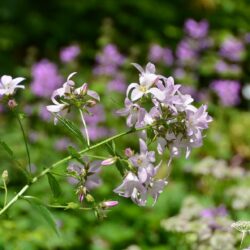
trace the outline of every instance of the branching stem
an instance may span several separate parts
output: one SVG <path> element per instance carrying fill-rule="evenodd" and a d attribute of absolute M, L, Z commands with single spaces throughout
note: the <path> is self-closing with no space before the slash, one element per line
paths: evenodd
<path fill-rule="evenodd" d="M 31 185 L 37 182 L 37 181 L 48 173 L 62 164 L 67 162 L 72 159 L 72 155 L 62 159 L 45 169 L 39 174 L 36 176 L 32 178 L 30 183 L 25 185 L 6 205 L 0 210 L 0 215 L 4 214 L 9 208 L 29 189 Z M 124 132 L 121 133 L 108 138 L 100 142 L 86 148 L 78 152 L 81 156 L 82 155 L 107 143 L 124 136 L 138 131 L 141 131 L 153 126 L 154 125 L 150 125 L 145 127 L 136 129 L 134 128 L 128 131 Z"/>

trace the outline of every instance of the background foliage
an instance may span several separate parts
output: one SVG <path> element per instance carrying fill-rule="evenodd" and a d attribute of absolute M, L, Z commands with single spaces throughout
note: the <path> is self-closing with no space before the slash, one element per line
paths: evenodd
<path fill-rule="evenodd" d="M 197 20 L 206 19 L 210 25 L 210 36 L 215 40 L 215 48 L 207 49 L 193 72 L 196 76 L 190 80 L 183 78 L 181 82 L 198 90 L 207 89 L 210 97 L 199 101 L 208 103 L 209 111 L 215 120 L 208 131 L 202 148 L 193 152 L 189 160 L 182 158 L 174 160 L 168 185 L 155 207 L 139 208 L 128 200 L 118 198 L 119 206 L 112 209 L 105 221 L 98 221 L 92 212 L 51 210 L 55 219 L 59 232 L 59 236 L 53 231 L 37 210 L 24 200 L 20 200 L 10 210 L 7 216 L 1 218 L 0 237 L 0 249 L 87 249 L 95 250 L 116 249 L 149 249 L 154 250 L 169 249 L 238 249 L 241 234 L 231 230 L 228 242 L 232 239 L 232 245 L 227 246 L 225 241 L 218 240 L 217 248 L 209 245 L 221 232 L 216 232 L 208 239 L 200 239 L 199 228 L 210 223 L 185 212 L 185 226 L 195 222 L 195 230 L 180 232 L 174 230 L 179 221 L 174 221 L 170 231 L 166 220 L 182 213 L 186 206 L 190 206 L 190 211 L 195 211 L 195 205 L 205 208 L 217 207 L 223 205 L 227 210 L 227 223 L 242 219 L 250 221 L 249 210 L 250 205 L 249 182 L 250 137 L 248 132 L 250 123 L 249 101 L 240 94 L 241 103 L 227 107 L 222 105 L 215 93 L 210 93 L 209 85 L 212 80 L 220 78 L 239 81 L 242 89 L 250 80 L 249 45 L 245 47 L 244 58 L 239 64 L 242 70 L 241 74 L 232 76 L 228 73 L 222 76 L 213 71 L 214 59 L 219 57 L 217 52 L 222 40 L 229 35 L 242 38 L 250 31 L 250 5 L 248 0 L 199 0 L 187 1 L 181 0 L 171 1 L 157 0 L 123 1 L 107 0 L 103 1 L 93 0 L 86 1 L 80 0 L 71 1 L 65 0 L 38 1 L 20 0 L 0 0 L 0 74 L 24 75 L 27 79 L 25 88 L 30 89 L 34 76 L 32 72 L 32 66 L 45 57 L 56 64 L 61 75 L 65 78 L 70 71 L 79 71 L 77 78 L 91 82 L 91 86 L 100 93 L 106 116 L 100 123 L 101 127 L 115 132 L 124 131 L 126 122 L 121 118 L 114 116 L 114 110 L 122 107 L 124 94 L 107 89 L 107 84 L 113 77 L 93 74 L 93 69 L 96 65 L 96 58 L 107 44 L 115 44 L 120 52 L 126 57 L 125 62 L 119 67 L 119 71 L 125 74 L 127 83 L 136 80 L 136 73 L 129 63 L 135 61 L 144 65 L 148 60 L 148 52 L 151 45 L 155 43 L 176 50 L 179 42 L 185 35 L 183 28 L 185 22 L 189 17 Z M 52 163 L 67 155 L 66 145 L 72 144 L 81 149 L 61 126 L 54 126 L 52 119 L 41 119 L 42 107 L 50 103 L 50 99 L 36 95 L 30 90 L 18 94 L 19 108 L 24 110 L 25 116 L 24 123 L 28 133 L 34 172 L 38 173 Z M 46 178 L 32 187 L 28 194 L 39 197 L 46 202 L 78 202 L 74 189 L 63 175 L 66 165 L 55 171 L 62 190 L 62 195 L 58 198 L 54 198 Z M 1 113 L 0 138 L 8 143 L 20 163 L 26 167 L 25 147 L 21 143 L 22 138 L 16 122 L 10 113 L 3 108 Z M 11 196 L 25 184 L 25 178 L 4 150 L 0 150 L 0 170 L 9 170 L 9 195 Z M 118 199 L 112 191 L 121 180 L 117 172 L 113 169 L 106 168 L 102 176 L 104 185 L 93 192 L 99 201 L 105 198 Z M 59 53 L 62 48 L 71 44 L 80 45 L 81 53 L 76 60 L 67 64 L 61 62 Z M 121 151 L 127 146 L 138 148 L 137 142 L 131 135 L 116 146 Z M 173 75 L 175 67 L 157 63 L 159 73 Z M 249 243 L 249 239 L 245 238 L 244 247 Z M 191 206 L 186 199 L 194 199 Z M 234 172 L 235 167 L 239 167 L 239 171 Z M 162 177 L 166 174 L 163 170 Z"/>

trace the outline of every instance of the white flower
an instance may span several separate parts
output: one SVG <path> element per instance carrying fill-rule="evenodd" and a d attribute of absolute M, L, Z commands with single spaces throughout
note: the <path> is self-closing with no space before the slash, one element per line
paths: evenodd
<path fill-rule="evenodd" d="M 21 82 L 26 78 L 18 77 L 13 79 L 11 76 L 5 75 L 1 77 L 0 88 L 0 95 L 10 95 L 14 94 L 14 93 L 17 88 L 21 88 L 23 89 L 26 87 L 23 85 L 17 85 Z"/>
<path fill-rule="evenodd" d="M 143 70 L 143 69 L 140 65 L 133 63 L 133 64 L 140 72 L 139 83 L 141 84 L 135 83 L 131 83 L 128 87 L 127 92 L 127 96 L 131 93 L 131 101 L 135 101 L 139 99 L 144 95 L 150 93 L 158 99 L 161 100 L 165 99 L 164 98 L 164 94 L 158 88 L 154 87 L 152 89 L 152 87 L 158 80 L 160 76 L 155 74 L 155 67 L 152 63 L 148 63 L 145 70 Z"/>

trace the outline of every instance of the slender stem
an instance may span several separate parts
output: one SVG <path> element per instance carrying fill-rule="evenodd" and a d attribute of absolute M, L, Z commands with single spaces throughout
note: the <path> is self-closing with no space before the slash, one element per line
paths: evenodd
<path fill-rule="evenodd" d="M 64 158 L 45 169 L 39 174 L 33 178 L 32 178 L 31 182 L 23 187 L 0 211 L 0 215 L 1 215 L 14 203 L 26 192 L 29 187 L 52 170 L 64 163 L 65 163 L 72 159 L 72 156 L 67 156 L 69 157 Z M 144 127 L 143 128 L 135 129 L 134 128 L 130 130 L 113 136 L 93 145 L 78 152 L 80 155 L 84 155 L 83 154 L 99 147 L 109 142 L 124 136 L 135 132 L 144 130 L 150 127 L 152 127 L 152 125 Z"/>
<path fill-rule="evenodd" d="M 80 108 L 79 111 L 81 116 L 82 122 L 84 126 L 86 137 L 88 147 L 89 145 L 90 147 L 90 141 L 87 127 L 83 114 L 82 110 Z"/>
<path fill-rule="evenodd" d="M 28 161 L 29 171 L 31 175 L 31 161 L 30 154 L 27 141 L 27 137 L 26 137 L 25 133 L 21 120 L 19 116 L 19 114 L 17 114 L 17 119 L 22 132 L 23 138 L 25 145 L 27 155 Z"/>
<path fill-rule="evenodd" d="M 67 210 L 70 209 L 74 209 L 72 208 L 67 207 L 69 206 L 61 205 L 47 205 L 47 207 L 54 208 L 63 209 Z M 82 207 L 79 207 L 75 209 L 82 210 L 92 210 L 93 208 Z"/>
<path fill-rule="evenodd" d="M 86 157 L 98 159 L 103 160 L 107 159 L 107 157 L 100 156 L 92 155 L 85 154 Z"/>
<path fill-rule="evenodd" d="M 7 202 L 8 191 L 7 187 L 6 182 L 7 181 L 3 180 L 4 189 L 5 193 L 4 198 L 4 208 L 6 206 Z"/>

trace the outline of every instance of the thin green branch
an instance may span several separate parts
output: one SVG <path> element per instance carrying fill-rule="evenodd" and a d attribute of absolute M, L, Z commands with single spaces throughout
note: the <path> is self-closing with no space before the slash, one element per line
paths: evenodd
<path fill-rule="evenodd" d="M 87 143 L 88 146 L 90 146 L 90 141 L 87 127 L 84 117 L 83 113 L 81 109 L 79 109 L 80 114 L 81 116 L 82 122 L 84 126 L 85 132 Z"/>
<path fill-rule="evenodd" d="M 4 195 L 4 208 L 6 206 L 7 202 L 8 191 L 7 187 L 6 182 L 7 181 L 3 180 L 4 190 L 5 194 Z"/>
<path fill-rule="evenodd" d="M 19 116 L 19 114 L 15 115 L 17 116 L 17 119 L 22 132 L 23 138 L 25 144 L 26 152 L 28 160 L 29 171 L 31 175 L 31 161 L 30 154 L 28 146 L 27 138 L 25 134 L 25 133 L 21 120 Z"/>

